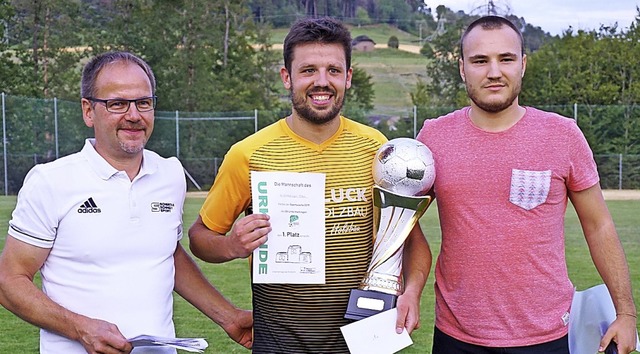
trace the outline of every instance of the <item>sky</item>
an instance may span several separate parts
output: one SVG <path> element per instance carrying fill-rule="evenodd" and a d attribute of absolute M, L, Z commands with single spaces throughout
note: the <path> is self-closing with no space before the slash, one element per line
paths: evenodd
<path fill-rule="evenodd" d="M 527 23 L 541 28 L 552 35 L 560 35 L 571 26 L 575 30 L 598 30 L 601 24 L 610 26 L 617 22 L 618 28 L 627 30 L 637 15 L 636 6 L 640 6 L 640 0 L 493 0 L 495 6 L 500 9 L 510 8 L 513 15 L 524 18 Z M 443 5 L 455 11 L 461 10 L 468 14 L 475 9 L 487 6 L 488 0 L 424 0 L 433 12 L 438 5 Z"/>

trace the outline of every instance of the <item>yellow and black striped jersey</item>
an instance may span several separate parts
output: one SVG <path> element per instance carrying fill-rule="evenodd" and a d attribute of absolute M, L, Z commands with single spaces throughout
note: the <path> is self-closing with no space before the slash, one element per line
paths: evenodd
<path fill-rule="evenodd" d="M 253 284 L 254 336 L 253 352 L 284 353 L 326 353 L 349 352 L 339 328 L 349 322 L 343 318 L 346 309 L 350 290 L 358 287 L 369 265 L 373 243 L 373 220 L 371 196 L 373 158 L 377 150 L 387 139 L 379 131 L 340 116 L 340 128 L 330 139 L 319 145 L 308 141 L 294 134 L 283 119 L 263 129 L 233 146 L 226 155 L 212 188 L 200 212 L 203 221 L 210 229 L 223 234 L 227 233 L 238 216 L 249 208 L 251 204 L 250 171 L 280 171 L 325 173 L 325 225 L 326 283 L 321 285 L 291 284 Z"/>

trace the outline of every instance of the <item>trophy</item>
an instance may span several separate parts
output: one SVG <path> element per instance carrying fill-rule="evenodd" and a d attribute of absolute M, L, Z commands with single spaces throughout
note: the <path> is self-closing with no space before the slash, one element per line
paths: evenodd
<path fill-rule="evenodd" d="M 372 258 L 366 274 L 358 288 L 351 290 L 345 318 L 355 320 L 359 320 L 390 309 L 396 306 L 397 297 L 403 292 L 402 269 L 402 258 L 404 243 L 410 232 L 433 200 L 433 195 L 427 195 L 435 181 L 435 168 L 432 153 L 425 145 L 415 139 L 405 138 L 395 138 L 382 145 L 376 154 L 373 164 L 373 175 L 374 183 L 373 190 L 374 244 Z"/>

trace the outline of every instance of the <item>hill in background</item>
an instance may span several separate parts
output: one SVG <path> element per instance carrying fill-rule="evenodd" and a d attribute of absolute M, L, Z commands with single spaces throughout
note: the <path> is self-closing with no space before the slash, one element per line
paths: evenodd
<path fill-rule="evenodd" d="M 376 50 L 369 52 L 362 52 L 354 51 L 352 55 L 352 65 L 365 70 L 372 78 L 375 94 L 374 103 L 374 114 L 393 115 L 412 110 L 412 104 L 410 94 L 415 88 L 419 78 L 425 80 L 427 58 L 417 53 L 420 47 L 420 38 L 391 26 L 384 24 L 377 25 L 356 26 L 349 26 L 353 38 L 364 34 L 376 43 Z M 276 50 L 280 48 L 289 29 L 272 29 L 271 42 Z M 400 49 L 387 48 L 388 39 L 392 36 L 397 37 L 400 43 Z"/>

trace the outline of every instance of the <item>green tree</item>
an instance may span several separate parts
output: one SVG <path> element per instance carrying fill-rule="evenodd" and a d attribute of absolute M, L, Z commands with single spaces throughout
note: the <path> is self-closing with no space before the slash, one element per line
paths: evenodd
<path fill-rule="evenodd" d="M 407 26 L 411 24 L 407 21 L 410 17 L 411 11 L 412 10 L 409 4 L 403 0 L 379 0 L 372 4 L 371 9 L 369 12 L 371 18 L 377 19 L 379 21 L 385 23 L 392 24 L 403 30 L 408 30 Z"/>
<path fill-rule="evenodd" d="M 366 113 L 370 112 L 373 108 L 373 101 L 375 94 L 373 87 L 372 78 L 365 70 L 354 65 L 351 83 L 351 88 L 346 92 L 345 106 L 343 110 L 343 114 L 348 117 L 359 122 L 366 123 Z"/>
<path fill-rule="evenodd" d="M 9 188 L 20 187 L 24 176 L 34 163 L 46 162 L 55 158 L 59 150 L 62 154 L 67 144 L 74 145 L 76 150 L 80 148 L 76 143 L 75 137 L 84 138 L 78 107 L 80 68 L 82 60 L 88 55 L 86 49 L 80 46 L 86 23 L 80 14 L 78 2 L 69 0 L 51 0 L 27 1 L 13 0 L 8 8 L 6 1 L 2 3 L 3 20 L 10 33 L 4 37 L 7 48 L 1 52 L 4 57 L 10 55 L 10 62 L 7 68 L 12 71 L 3 80 L 7 85 L 5 91 L 15 96 L 7 99 L 7 153 L 15 174 L 10 175 Z M 67 126 L 71 128 L 65 131 L 73 134 L 70 138 L 62 141 L 59 147 L 56 138 L 56 126 Z M 72 100 L 76 109 L 69 109 L 60 98 Z M 9 9 L 11 16 L 4 17 Z M 31 97 L 26 99 L 17 95 Z"/>
<path fill-rule="evenodd" d="M 368 25 L 372 23 L 372 21 L 367 11 L 362 7 L 358 7 L 356 11 L 356 16 L 355 24 L 358 25 Z"/>
<path fill-rule="evenodd" d="M 16 43 L 12 48 L 15 52 L 16 60 L 23 74 L 28 76 L 28 80 L 17 91 L 28 96 L 50 98 L 55 97 L 73 99 L 78 98 L 79 86 L 79 76 L 78 63 L 88 56 L 88 50 L 81 46 L 82 40 L 82 35 L 89 27 L 81 14 L 79 2 L 71 0 L 40 0 L 36 1 L 14 0 L 13 5 L 16 12 L 11 28 L 13 33 L 10 39 Z"/>
<path fill-rule="evenodd" d="M 529 105 L 570 105 L 577 103 L 579 108 L 578 123 L 589 141 L 594 152 L 598 154 L 612 153 L 635 154 L 640 153 L 640 123 L 637 118 L 640 95 L 640 68 L 633 64 L 640 53 L 638 22 L 637 18 L 627 32 L 620 31 L 615 27 L 604 27 L 598 30 L 573 32 L 569 30 L 559 39 L 545 45 L 529 56 L 521 97 L 521 103 Z M 619 105 L 619 109 L 614 109 L 615 105 Z"/>
<path fill-rule="evenodd" d="M 14 59 L 14 52 L 10 50 L 9 39 L 9 26 L 12 24 L 15 13 L 15 11 L 8 0 L 0 0 L 0 87 L 4 93 L 15 93 L 15 88 L 19 85 L 20 79 L 18 72 L 17 74 L 18 68 Z"/>
<path fill-rule="evenodd" d="M 418 108 L 418 117 L 425 117 L 430 106 L 442 106 L 449 107 L 466 105 L 467 101 L 465 90 L 459 74 L 458 58 L 460 57 L 459 50 L 459 39 L 462 32 L 463 24 L 463 20 L 455 20 L 443 34 L 434 37 L 430 44 L 432 55 L 426 66 L 427 79 L 418 83 L 415 91 L 411 94 L 412 102 Z M 444 16 L 443 12 L 440 16 Z"/>
<path fill-rule="evenodd" d="M 264 24 L 268 23 L 269 24 L 276 28 L 281 28 L 288 27 L 297 17 L 302 15 L 298 10 L 297 4 L 291 1 L 283 0 L 253 0 L 249 2 L 249 6 L 256 22 Z"/>
<path fill-rule="evenodd" d="M 276 103 L 277 64 L 278 60 L 267 44 L 269 39 L 267 32 L 253 23 L 253 18 L 245 2 L 222 0 L 213 1 L 197 0 L 170 1 L 160 0 L 140 2 L 119 0 L 114 2 L 107 15 L 113 19 L 103 32 L 104 36 L 96 40 L 95 46 L 104 48 L 111 47 L 133 51 L 145 57 L 154 69 L 158 80 L 159 109 L 195 111 L 220 111 L 264 109 L 271 109 Z"/>
<path fill-rule="evenodd" d="M 390 48 L 398 49 L 399 47 L 399 41 L 397 37 L 395 36 L 391 36 L 388 41 L 387 46 Z"/>

